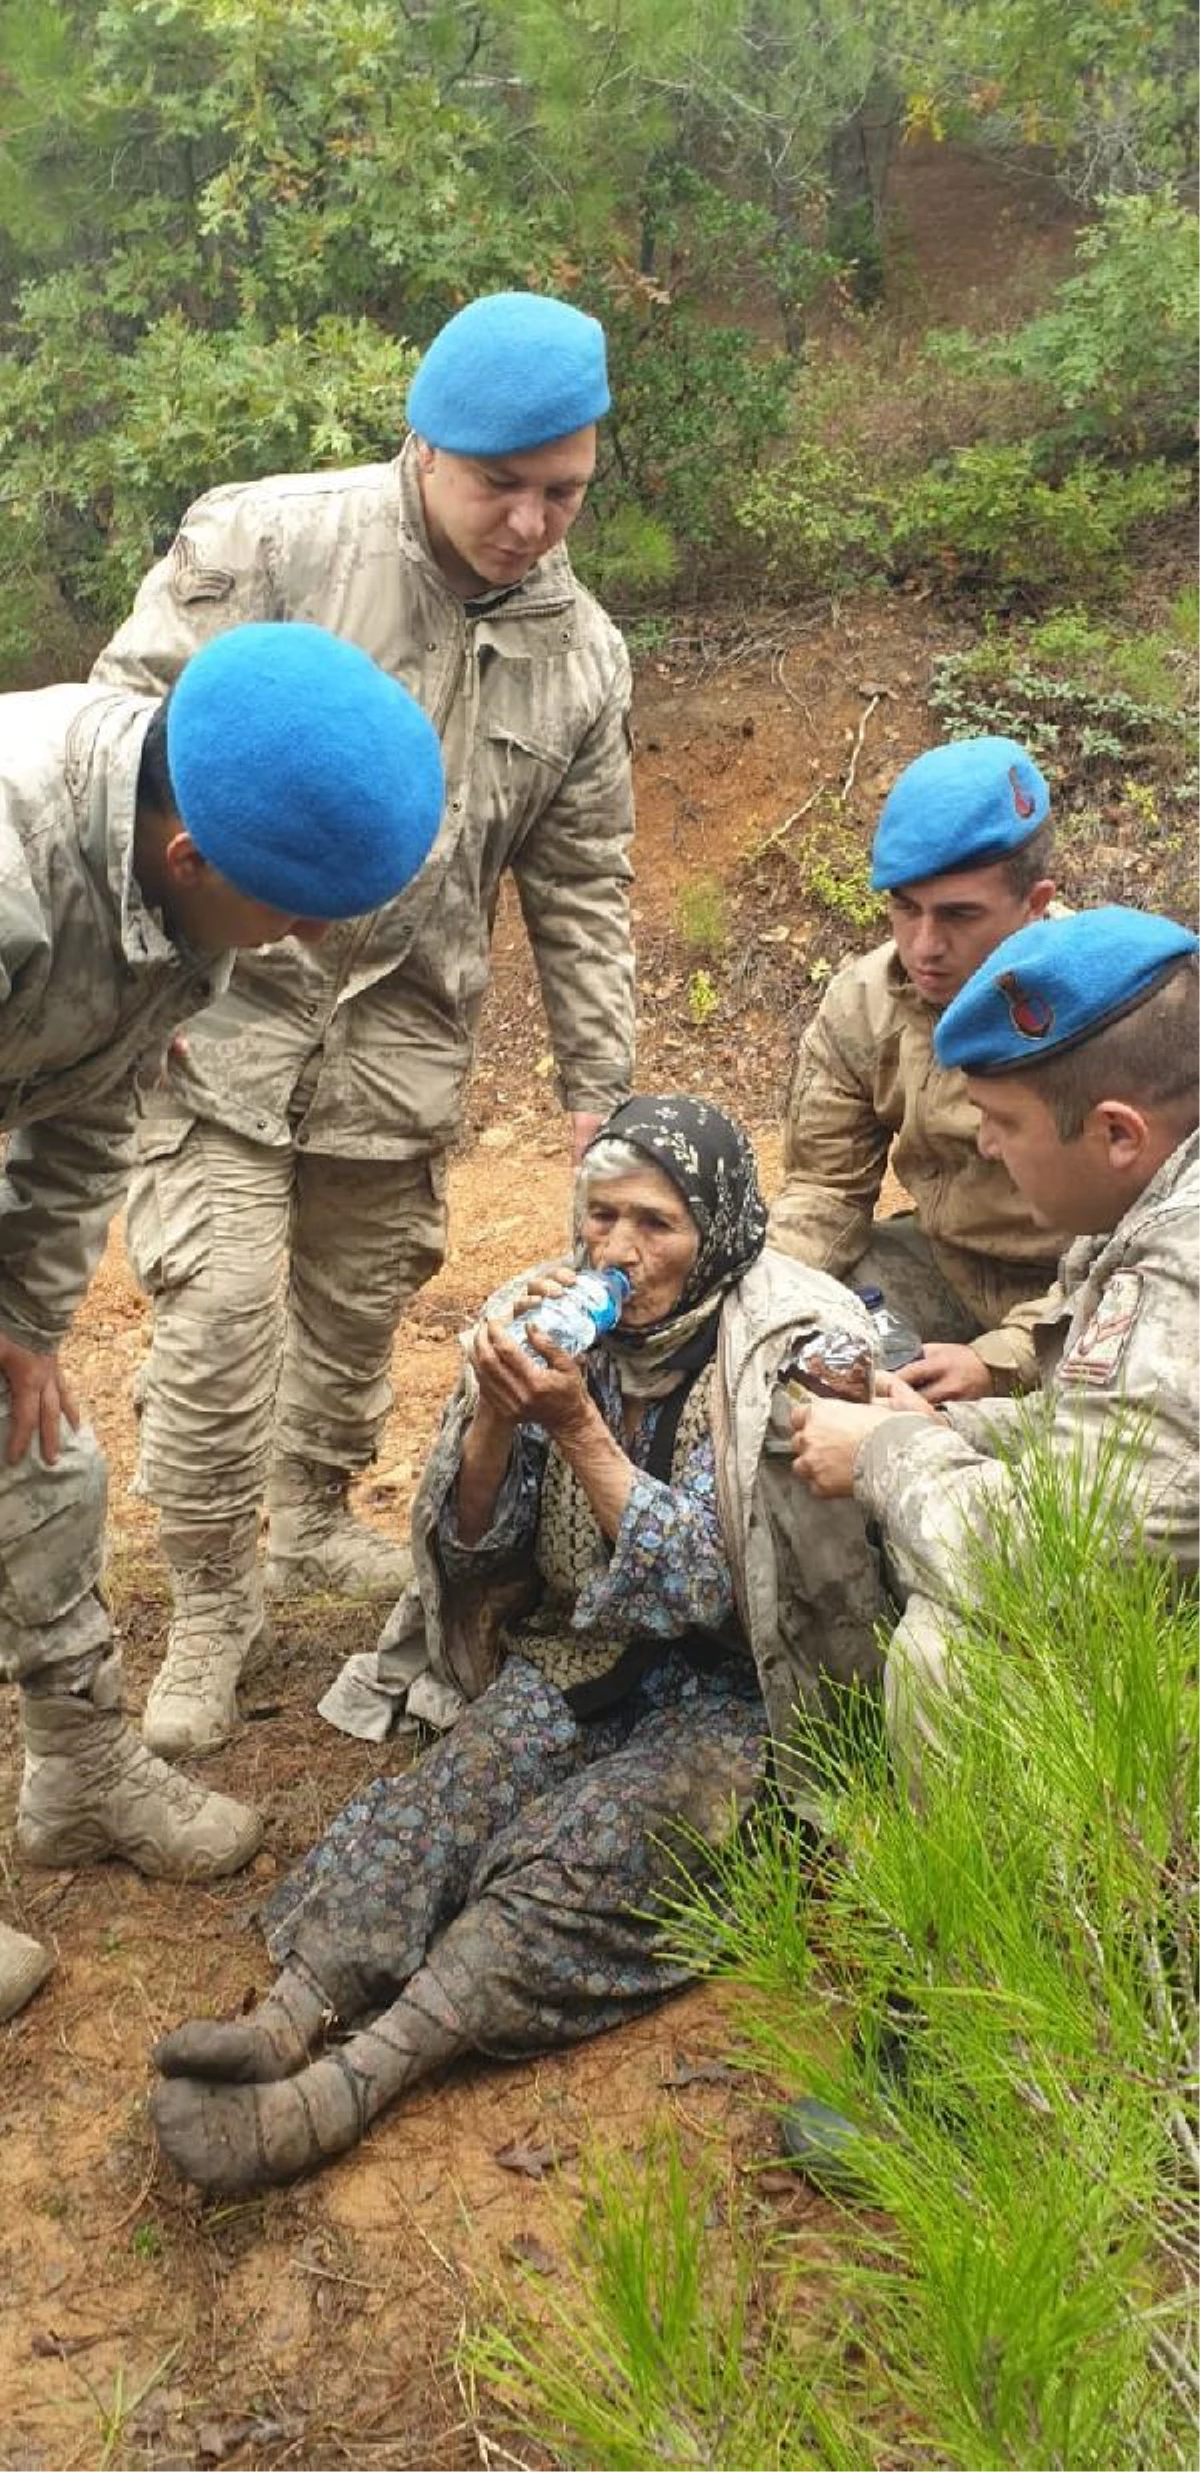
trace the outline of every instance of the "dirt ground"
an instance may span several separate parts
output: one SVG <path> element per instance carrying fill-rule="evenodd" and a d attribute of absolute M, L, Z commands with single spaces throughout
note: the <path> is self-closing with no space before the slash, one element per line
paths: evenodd
<path fill-rule="evenodd" d="M 264 1809 L 267 1845 L 247 1875 L 210 1890 L 147 1884 L 125 1868 L 51 1875 L 23 1866 L 10 1834 L 19 1770 L 12 1693 L 0 1709 L 0 1910 L 53 1946 L 57 1967 L 38 1999 L 0 2037 L 0 2168 L 8 2201 L 0 2224 L 0 2469 L 132 2465 L 461 2466 L 539 2457 L 455 2373 L 455 2344 L 465 2322 L 489 2317 L 522 2259 L 553 2276 L 579 2209 L 580 2157 L 594 2138 L 638 2152 L 663 2114 L 741 2179 L 773 2153 L 770 2107 L 720 2067 L 737 2030 L 733 1996 L 701 1988 L 623 2032 L 529 2066 L 463 2068 L 387 2116 L 361 2150 L 298 2188 L 239 2203 L 203 2203 L 158 2165 L 145 2114 L 150 2042 L 188 2013 L 238 2009 L 270 1975 L 252 1923 L 257 1900 L 349 1795 L 403 1753 L 351 1743 L 320 1723 L 314 1702 L 346 1653 L 373 1641 L 372 1612 L 314 1599 L 287 1610 L 236 1742 L 202 1773 Z M 925 698 L 932 656 L 966 637 L 933 603 L 898 596 L 819 612 L 697 622 L 640 663 L 636 700 L 639 823 L 635 904 L 641 976 L 640 1086 L 700 1090 L 734 1107 L 755 1137 L 768 1190 L 778 1178 L 778 1113 L 795 1038 L 839 953 L 879 931 L 805 894 L 795 860 L 818 814 L 863 852 L 886 786 L 932 735 Z M 451 1173 L 451 1255 L 401 1326 L 395 1355 L 395 1412 L 359 1507 L 385 1529 L 398 1530 L 457 1360 L 456 1332 L 499 1278 L 562 1242 L 569 1196 L 565 1149 L 536 989 L 514 905 L 505 904 L 470 1122 Z M 164 1588 L 149 1509 L 129 1492 L 136 1450 L 130 1386 L 148 1335 L 117 1232 L 74 1336 L 68 1361 L 111 1461 L 111 1590 L 126 1645 L 130 1700 L 139 1705 L 164 1643 Z M 940 226 L 959 235 L 955 297 L 993 279 L 998 257 L 1065 246 L 1029 184 L 994 207 L 991 174 Z M 753 2202 L 819 2231 L 822 2201 L 769 2175 Z M 939 296 L 949 274 L 924 237 L 932 205 L 919 161 L 911 185 L 911 231 Z M 968 230 L 977 238 L 974 276 L 962 259 Z"/>
<path fill-rule="evenodd" d="M 451 2368 L 456 2335 L 531 2240 L 539 2257 L 561 2255 L 581 2150 L 594 2137 L 637 2149 L 664 2109 L 743 2166 L 771 2155 L 770 2115 L 723 2075 L 669 2087 L 679 2064 L 717 2063 L 732 2041 L 726 1995 L 698 1989 L 621 2034 L 531 2067 L 475 2066 L 400 2108 L 359 2151 L 309 2185 L 242 2204 L 203 2204 L 157 2164 L 145 2114 L 148 2044 L 186 2013 L 236 2009 L 270 1978 L 251 1919 L 257 1898 L 355 1788 L 398 1756 L 338 1737 L 314 1715 L 318 1694 L 350 1648 L 371 1644 L 375 1615 L 313 1599 L 280 1616 L 277 1645 L 235 1745 L 203 1765 L 206 1779 L 263 1807 L 268 1843 L 249 1874 L 212 1890 L 148 1884 L 123 1867 L 61 1875 L 34 1872 L 1 1837 L 7 1912 L 56 1949 L 56 1971 L 26 2014 L 0 2035 L 4 2088 L 0 2149 L 9 2204 L 0 2227 L 0 2466 L 31 2467 L 137 2463 L 469 2464 L 480 2460 L 480 2438 Z M 820 992 L 809 957 L 825 931 L 800 914 L 785 873 L 748 859 L 820 781 L 843 782 L 858 743 L 855 825 L 865 838 L 881 786 L 924 741 L 927 658 L 952 633 L 944 621 L 868 608 L 806 629 L 780 620 L 776 640 L 730 632 L 699 653 L 649 662 L 637 690 L 639 834 L 636 903 L 643 983 L 642 1083 L 705 1090 L 737 1108 L 756 1137 L 767 1186 L 778 1176 L 777 1110 L 796 1022 Z M 569 1185 L 561 1119 L 543 1067 L 545 1034 L 520 923 L 506 907 L 468 1138 L 451 1171 L 451 1256 L 402 1325 L 395 1356 L 396 1404 L 378 1466 L 360 1490 L 366 1515 L 397 1528 L 457 1363 L 456 1332 L 499 1278 L 563 1240 Z M 130 1386 L 148 1334 L 117 1232 L 70 1345 L 70 1366 L 111 1461 L 111 1588 L 125 1640 L 131 1699 L 139 1705 L 162 1648 L 166 1608 L 150 1510 L 128 1491 L 136 1450 Z M 680 894 L 710 878 L 725 888 L 720 1006 L 703 1028 L 690 1019 L 686 990 L 694 958 L 678 932 Z M 12 1694 L 5 1697 L 0 1783 L 7 1832 L 19 1775 Z M 534 2180 L 496 2159 L 510 2145 L 554 2150 L 562 2164 Z M 817 2199 L 776 2195 L 762 2203 L 820 2210 Z"/>

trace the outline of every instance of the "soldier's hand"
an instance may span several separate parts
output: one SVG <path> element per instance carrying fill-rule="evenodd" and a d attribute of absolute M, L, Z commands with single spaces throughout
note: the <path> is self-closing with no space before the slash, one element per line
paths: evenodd
<path fill-rule="evenodd" d="M 858 1449 L 869 1433 L 894 1411 L 888 1403 L 857 1404 L 814 1398 L 797 1402 L 792 1411 L 794 1473 L 820 1498 L 838 1498 L 851 1496 Z"/>
<path fill-rule="evenodd" d="M 14 1465 L 25 1455 L 35 1437 L 39 1439 L 42 1455 L 48 1465 L 55 1465 L 59 1453 L 62 1418 L 74 1429 L 78 1427 L 80 1411 L 56 1355 L 29 1350 L 0 1335 L 0 1372 L 9 1392 L 10 1424 L 6 1453 L 7 1464 Z"/>
<path fill-rule="evenodd" d="M 993 1385 L 990 1369 L 971 1345 L 931 1342 L 925 1346 L 921 1356 L 899 1370 L 902 1380 L 932 1405 L 987 1396 L 992 1393 Z"/>
<path fill-rule="evenodd" d="M 578 1166 L 586 1150 L 606 1120 L 603 1115 L 582 1111 L 574 1111 L 571 1115 L 571 1157 L 573 1166 Z"/>

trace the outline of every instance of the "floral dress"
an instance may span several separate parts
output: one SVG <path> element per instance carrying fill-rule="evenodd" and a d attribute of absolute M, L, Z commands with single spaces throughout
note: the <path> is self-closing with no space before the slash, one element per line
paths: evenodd
<path fill-rule="evenodd" d="M 753 1662 L 739 1630 L 717 1513 L 706 1383 L 696 1383 L 674 1438 L 668 1482 L 647 1472 L 665 1402 L 650 1401 L 633 1442 L 623 1434 L 617 1374 L 600 1349 L 588 1361 L 594 1397 L 638 1470 L 616 1537 L 609 1545 L 564 1484 L 565 1461 L 535 1428 L 521 1429 L 488 1535 L 468 1549 L 457 1538 L 452 1493 L 442 1507 L 437 1546 L 449 1581 L 537 1566 L 543 1587 L 538 1612 L 512 1632 L 502 1673 L 437 1744 L 400 1777 L 381 1779 L 347 1805 L 303 1863 L 274 1892 L 262 1916 L 273 1958 L 301 1960 L 344 2022 L 390 2004 L 423 1963 L 440 1973 L 476 2047 L 502 2056 L 581 2039 L 642 2010 L 690 1978 L 661 1947 L 662 1902 L 678 1891 L 681 1862 L 695 1875 L 755 1798 L 765 1765 L 768 1726 Z M 593 1706 L 595 1674 L 609 1678 L 596 1713 L 583 1713 L 572 1698 Z M 564 1553 L 577 1590 L 572 1605 L 563 1593 Z"/>

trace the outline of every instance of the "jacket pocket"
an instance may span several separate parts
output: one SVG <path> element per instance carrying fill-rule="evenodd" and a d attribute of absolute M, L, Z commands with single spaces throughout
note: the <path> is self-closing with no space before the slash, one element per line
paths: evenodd
<path fill-rule="evenodd" d="M 179 1287 L 205 1272 L 211 1258 L 212 1214 L 207 1165 L 197 1125 L 188 1124 L 180 1128 L 174 1148 L 139 1165 L 131 1181 L 126 1206 L 125 1237 L 128 1256 L 139 1283 L 151 1298 Z"/>

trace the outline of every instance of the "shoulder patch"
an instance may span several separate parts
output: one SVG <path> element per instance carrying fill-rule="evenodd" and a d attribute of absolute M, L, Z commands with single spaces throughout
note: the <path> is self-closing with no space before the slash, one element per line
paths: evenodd
<path fill-rule="evenodd" d="M 1130 1270 L 1116 1273 L 1107 1284 L 1097 1308 L 1060 1362 L 1059 1379 L 1101 1388 L 1112 1383 L 1120 1366 L 1140 1305 L 1142 1274 Z"/>
<path fill-rule="evenodd" d="M 185 605 L 203 601 L 215 602 L 230 598 L 235 578 L 229 569 L 206 565 L 199 557 L 194 544 L 185 529 L 181 529 L 174 541 L 171 552 L 171 590 L 176 600 Z"/>

